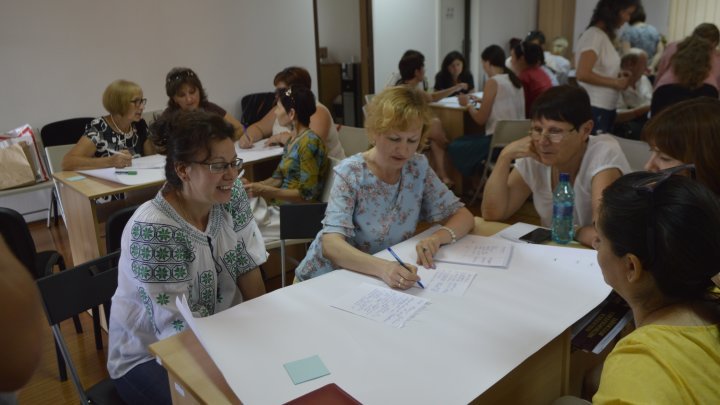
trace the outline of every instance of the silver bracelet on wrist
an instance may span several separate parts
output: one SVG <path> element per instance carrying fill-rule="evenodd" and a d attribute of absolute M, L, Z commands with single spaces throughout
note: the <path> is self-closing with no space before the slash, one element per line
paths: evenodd
<path fill-rule="evenodd" d="M 450 234 L 451 238 L 451 242 L 449 243 L 453 244 L 456 243 L 457 240 L 455 232 L 450 228 L 446 226 L 441 226 L 440 230 L 441 229 L 445 230 Z"/>

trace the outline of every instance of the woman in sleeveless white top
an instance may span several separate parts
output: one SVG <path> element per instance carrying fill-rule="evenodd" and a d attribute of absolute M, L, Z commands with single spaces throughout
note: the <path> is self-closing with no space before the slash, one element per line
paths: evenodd
<path fill-rule="evenodd" d="M 458 102 L 463 106 L 467 106 L 469 114 L 477 124 L 484 127 L 484 134 L 467 134 L 453 141 L 448 148 L 448 153 L 454 166 L 465 176 L 471 176 L 479 172 L 482 162 L 487 159 L 491 137 L 499 120 L 522 119 L 525 115 L 525 100 L 521 81 L 504 65 L 505 55 L 503 50 L 497 45 L 491 45 L 485 49 L 481 55 L 483 68 L 485 72 L 489 77 L 484 86 L 482 100 L 470 95 L 458 95 Z M 473 104 L 477 102 L 482 103 L 478 109 Z"/>

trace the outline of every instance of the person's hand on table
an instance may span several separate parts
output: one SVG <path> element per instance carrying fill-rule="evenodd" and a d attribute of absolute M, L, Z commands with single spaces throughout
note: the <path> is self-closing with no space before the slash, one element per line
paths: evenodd
<path fill-rule="evenodd" d="M 415 266 L 406 263 L 407 269 L 395 261 L 386 261 L 382 274 L 382 279 L 389 287 L 405 290 L 410 288 L 416 285 L 420 278 L 417 274 L 417 269 Z"/>
<path fill-rule="evenodd" d="M 468 89 L 469 87 L 467 83 L 458 83 L 455 87 L 456 90 L 454 91 L 464 91 Z"/>
<path fill-rule="evenodd" d="M 125 149 L 109 156 L 112 167 L 119 168 L 124 168 L 132 165 L 132 156 L 129 151 Z"/>
<path fill-rule="evenodd" d="M 246 149 L 252 148 L 253 144 L 253 142 L 249 135 L 246 133 L 242 135 L 238 141 L 239 148 Z"/>
<path fill-rule="evenodd" d="M 434 260 L 434 256 L 440 248 L 440 242 L 437 237 L 433 235 L 418 242 L 416 246 L 416 250 L 418 257 L 417 264 L 422 265 L 426 268 L 435 268 Z"/>
<path fill-rule="evenodd" d="M 288 141 L 292 135 L 288 132 L 283 132 L 270 136 L 265 143 L 265 146 L 278 145 L 284 146 Z"/>
<path fill-rule="evenodd" d="M 460 106 L 466 106 L 469 104 L 470 98 L 467 94 L 460 94 L 456 97 L 458 97 L 458 102 Z"/>

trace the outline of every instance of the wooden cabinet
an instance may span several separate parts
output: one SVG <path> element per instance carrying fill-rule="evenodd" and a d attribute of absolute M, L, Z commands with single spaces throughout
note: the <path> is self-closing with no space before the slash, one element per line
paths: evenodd
<path fill-rule="evenodd" d="M 318 87 L 319 91 L 318 98 L 319 102 L 324 105 L 332 111 L 333 102 L 341 93 L 341 64 L 337 63 L 329 63 L 325 64 L 320 64 L 320 68 L 318 80 Z"/>

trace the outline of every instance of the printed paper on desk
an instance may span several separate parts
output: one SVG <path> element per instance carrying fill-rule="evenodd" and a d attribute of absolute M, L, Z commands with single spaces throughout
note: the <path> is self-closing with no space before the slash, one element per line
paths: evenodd
<path fill-rule="evenodd" d="M 235 141 L 235 149 L 238 157 L 243 159 L 243 163 L 250 163 L 261 160 L 277 156 L 281 156 L 283 152 L 283 147 L 278 145 L 265 146 L 267 139 L 263 139 L 254 143 L 252 148 L 246 149 L 239 148 L 239 142 Z"/>
<path fill-rule="evenodd" d="M 434 257 L 434 261 L 477 266 L 508 268 L 513 248 L 512 243 L 495 238 L 486 237 L 475 235 L 466 235 L 456 243 L 444 246 L 438 251 Z"/>
<path fill-rule="evenodd" d="M 135 174 L 130 175 L 130 174 L 117 173 L 115 168 L 105 168 L 101 169 L 79 170 L 76 172 L 126 185 L 139 185 L 162 181 L 165 179 L 164 170 L 160 169 L 141 169 L 131 171 Z M 129 170 L 124 169 L 120 169 L 124 172 Z"/>
<path fill-rule="evenodd" d="M 141 169 L 164 168 L 165 166 L 166 158 L 164 155 L 156 154 L 132 159 L 132 164 L 130 167 L 134 169 Z"/>
<path fill-rule="evenodd" d="M 385 287 L 363 283 L 354 288 L 330 306 L 363 317 L 388 324 L 397 328 L 401 328 L 418 312 L 425 307 L 429 300 L 398 291 Z"/>

